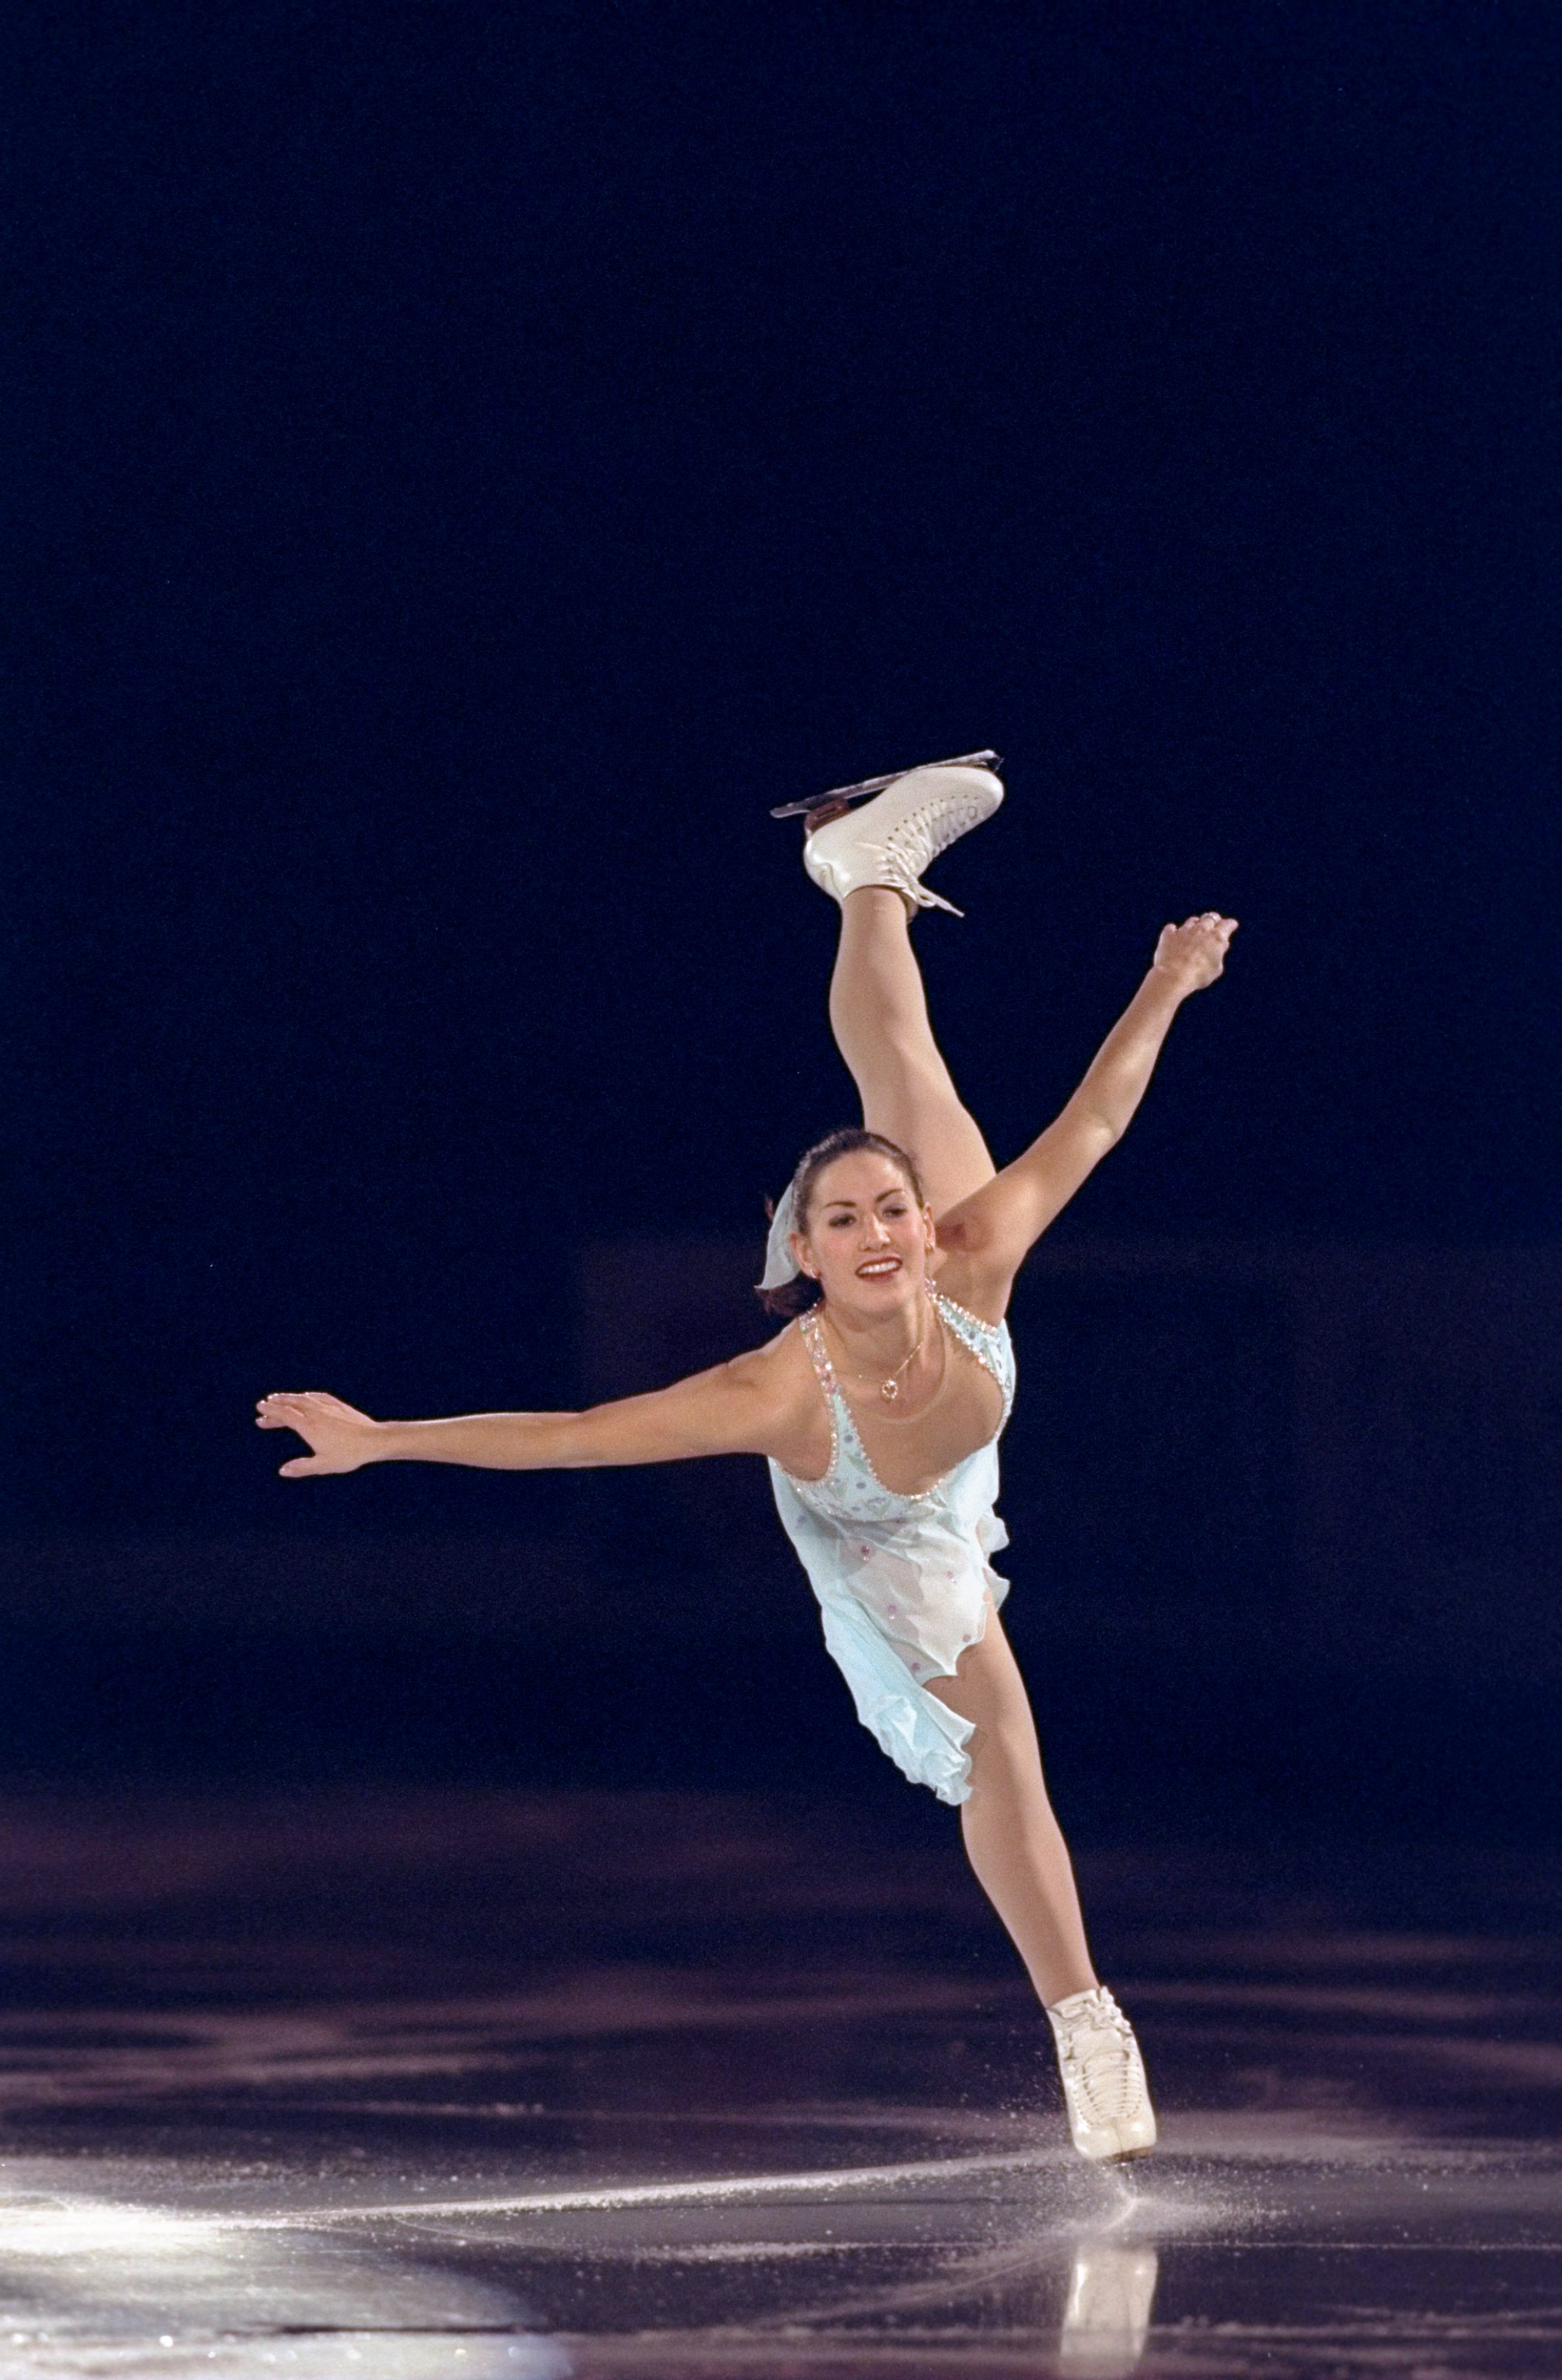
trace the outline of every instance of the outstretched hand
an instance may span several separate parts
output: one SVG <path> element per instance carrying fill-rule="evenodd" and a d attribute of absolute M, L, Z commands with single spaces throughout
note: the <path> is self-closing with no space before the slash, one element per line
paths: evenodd
<path fill-rule="evenodd" d="M 1221 974 L 1232 937 L 1238 928 L 1238 920 L 1207 911 L 1178 925 L 1168 923 L 1160 933 L 1153 962 L 1155 969 L 1173 978 L 1183 991 L 1191 991 L 1210 986 Z"/>
<path fill-rule="evenodd" d="M 267 1429 L 288 1428 L 298 1433 L 312 1449 L 309 1456 L 296 1457 L 281 1464 L 279 1476 L 295 1477 L 351 1472 L 372 1459 L 372 1439 L 380 1426 L 370 1417 L 334 1396 L 322 1392 L 283 1392 L 262 1397 L 257 1405 L 257 1427 Z"/>

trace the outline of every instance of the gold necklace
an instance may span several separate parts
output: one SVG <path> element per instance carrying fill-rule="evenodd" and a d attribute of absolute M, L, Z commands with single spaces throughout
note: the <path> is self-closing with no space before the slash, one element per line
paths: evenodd
<path fill-rule="evenodd" d="M 926 1341 L 931 1320 L 936 1318 L 937 1310 L 930 1296 L 928 1303 L 928 1319 L 924 1320 L 921 1331 L 912 1349 L 887 1378 L 879 1383 L 878 1393 L 887 1402 L 896 1402 L 901 1392 L 901 1377 L 921 1351 Z M 846 1343 L 837 1329 L 831 1325 L 844 1352 Z M 870 1377 L 858 1372 L 858 1378 Z M 828 1319 L 822 1312 L 822 1318 Z"/>

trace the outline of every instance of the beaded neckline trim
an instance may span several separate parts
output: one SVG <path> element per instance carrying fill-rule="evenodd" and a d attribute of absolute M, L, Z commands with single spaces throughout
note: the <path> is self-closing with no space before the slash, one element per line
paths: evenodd
<path fill-rule="evenodd" d="M 897 1491 L 882 1481 L 864 1446 L 855 1418 L 840 1388 L 814 1308 L 798 1317 L 798 1327 L 825 1398 L 831 1431 L 831 1455 L 827 1471 L 813 1481 L 787 1473 L 799 1486 L 820 1489 L 833 1479 L 838 1467 L 843 1432 L 849 1431 L 854 1450 L 869 1476 L 884 1495 L 901 1504 L 918 1503 L 937 1495 L 971 1454 L 964 1457 L 923 1491 Z M 1007 1421 L 1010 1405 L 1009 1394 L 992 1362 L 977 1348 L 969 1346 L 957 1330 L 949 1334 L 959 1340 L 1000 1389 L 1002 1406 L 998 1426 L 990 1438 L 970 1451 L 973 1456 L 996 1441 Z M 976 1316 L 929 1283 L 928 1292 L 936 1310 L 957 1313 L 986 1339 L 995 1338 L 1002 1327 Z"/>

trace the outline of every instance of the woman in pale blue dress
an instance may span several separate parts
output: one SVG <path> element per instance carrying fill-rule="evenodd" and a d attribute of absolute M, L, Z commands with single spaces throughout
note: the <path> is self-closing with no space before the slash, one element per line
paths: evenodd
<path fill-rule="evenodd" d="M 997 1441 L 1013 1401 L 1015 1366 L 1004 1314 L 1023 1257 L 1132 1119 L 1178 1007 L 1220 975 L 1236 922 L 1211 912 L 1163 930 L 1145 978 L 1061 1114 L 1018 1160 L 997 1171 L 933 1038 L 909 925 L 922 906 L 949 906 L 921 880 L 932 858 L 1000 807 L 1003 787 L 989 767 L 969 763 L 927 765 L 889 781 L 864 807 L 814 809 L 803 856 L 810 877 L 841 905 L 841 934 L 830 994 L 831 1026 L 861 1098 L 862 1126 L 830 1135 L 802 1158 L 772 1224 L 762 1293 L 772 1305 L 807 1305 L 768 1344 L 665 1389 L 577 1413 L 494 1413 L 413 1422 L 376 1421 L 323 1392 L 276 1393 L 260 1401 L 260 1426 L 295 1430 L 311 1450 L 281 1466 L 288 1478 L 347 1472 L 378 1461 L 433 1461 L 505 1469 L 636 1464 L 737 1452 L 767 1457 L 781 1517 L 818 1596 L 827 1647 L 847 1678 L 860 1718 L 906 1774 L 958 1807 L 972 1868 L 1018 1949 L 1053 2026 L 1074 2144 L 1094 2160 L 1142 2155 L 1154 2144 L 1154 2119 L 1133 2031 L 1092 1970 L 1068 1851 L 1047 1798 L 1029 1699 L 996 1611 L 1007 1590 L 990 1560 L 1007 1540 L 995 1513 Z"/>

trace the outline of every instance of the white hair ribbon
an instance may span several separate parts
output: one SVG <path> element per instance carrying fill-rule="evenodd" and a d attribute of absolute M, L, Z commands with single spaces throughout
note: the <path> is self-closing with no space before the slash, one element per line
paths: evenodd
<path fill-rule="evenodd" d="M 758 1286 L 763 1292 L 779 1289 L 798 1277 L 799 1269 L 790 1247 L 790 1236 L 796 1226 L 796 1207 L 792 1187 L 789 1184 L 776 1208 L 768 1232 L 763 1273 Z"/>

